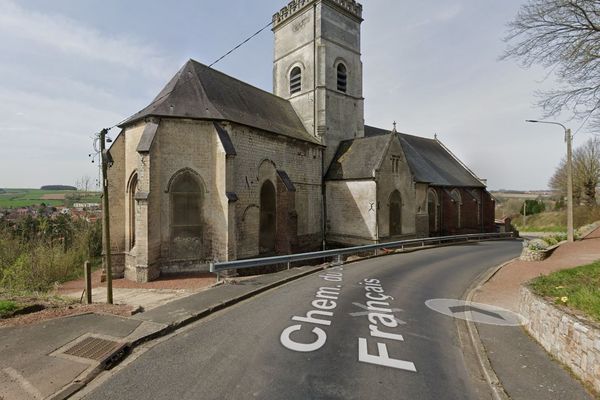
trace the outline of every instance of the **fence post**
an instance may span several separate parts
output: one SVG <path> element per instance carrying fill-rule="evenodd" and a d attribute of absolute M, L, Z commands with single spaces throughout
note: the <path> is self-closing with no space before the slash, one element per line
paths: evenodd
<path fill-rule="evenodd" d="M 85 261 L 84 264 L 84 274 L 85 286 L 86 300 L 86 304 L 91 304 L 92 302 L 92 292 L 91 271 L 91 267 L 89 261 Z"/>

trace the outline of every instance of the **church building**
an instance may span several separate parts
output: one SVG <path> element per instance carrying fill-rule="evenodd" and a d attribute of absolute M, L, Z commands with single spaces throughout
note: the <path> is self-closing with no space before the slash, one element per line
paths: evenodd
<path fill-rule="evenodd" d="M 357 245 L 420 237 L 494 231 L 494 203 L 483 182 L 439 141 L 397 132 L 365 125 L 360 34 L 363 7 L 353 0 L 293 0 L 272 17 L 275 39 L 272 94 L 190 59 L 148 106 L 120 124 L 122 129 L 109 150 L 114 163 L 108 171 L 113 274 L 144 283 L 166 273 L 208 270 L 208 262 L 319 250 L 328 246 Z"/>

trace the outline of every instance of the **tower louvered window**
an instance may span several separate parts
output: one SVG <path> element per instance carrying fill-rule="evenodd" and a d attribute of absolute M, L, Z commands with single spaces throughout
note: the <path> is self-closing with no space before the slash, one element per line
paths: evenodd
<path fill-rule="evenodd" d="M 337 67 L 337 90 L 345 93 L 347 90 L 347 70 L 344 64 L 340 63 Z"/>
<path fill-rule="evenodd" d="M 290 94 L 293 94 L 301 91 L 301 69 L 298 67 L 294 67 L 290 73 Z"/>

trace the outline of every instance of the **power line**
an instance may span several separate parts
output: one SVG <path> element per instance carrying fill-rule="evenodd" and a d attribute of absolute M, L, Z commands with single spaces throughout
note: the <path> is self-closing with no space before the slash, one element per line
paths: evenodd
<path fill-rule="evenodd" d="M 229 51 L 209 65 L 209 68 L 213 66 L 222 60 L 258 35 L 273 24 L 273 21 L 270 21 L 269 23 L 237 45 Z M 172 90 L 157 98 L 149 105 L 145 108 L 148 108 L 162 99 L 172 93 Z M 107 129 L 110 130 L 118 126 L 130 118 L 127 118 Z"/>
<path fill-rule="evenodd" d="M 255 33 L 246 39 L 229 51 L 215 61 L 208 66 L 211 67 L 223 59 L 249 41 L 258 35 L 267 28 L 271 26 L 273 24 L 273 20 L 266 25 Z"/>

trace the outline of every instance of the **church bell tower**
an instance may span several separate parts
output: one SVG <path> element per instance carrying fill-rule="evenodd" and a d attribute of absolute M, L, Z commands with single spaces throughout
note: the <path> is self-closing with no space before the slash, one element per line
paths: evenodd
<path fill-rule="evenodd" d="M 340 141 L 364 136 L 364 102 L 362 90 L 362 66 L 360 50 L 360 28 L 362 20 L 362 5 L 353 0 L 292 0 L 273 16 L 273 30 L 275 38 L 273 77 L 274 93 L 278 96 L 289 100 L 302 121 L 306 129 L 326 146 L 324 163 L 326 171 L 334 156 Z"/>

